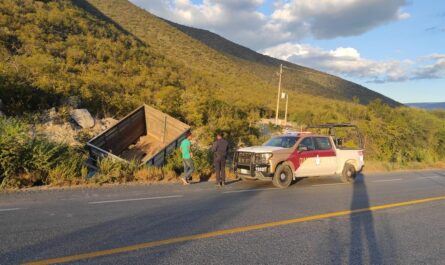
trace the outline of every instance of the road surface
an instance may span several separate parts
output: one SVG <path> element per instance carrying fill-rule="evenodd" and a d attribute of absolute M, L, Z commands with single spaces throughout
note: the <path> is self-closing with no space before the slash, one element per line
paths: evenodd
<path fill-rule="evenodd" d="M 361 175 L 355 185 L 342 184 L 336 176 L 301 180 L 287 189 L 275 189 L 270 183 L 255 181 L 234 183 L 218 189 L 211 183 L 203 183 L 186 186 L 176 184 L 160 185 L 144 185 L 7 193 L 0 194 L 0 264 L 50 264 L 54 263 L 79 264 L 402 264 L 445 264 L 445 170 Z"/>

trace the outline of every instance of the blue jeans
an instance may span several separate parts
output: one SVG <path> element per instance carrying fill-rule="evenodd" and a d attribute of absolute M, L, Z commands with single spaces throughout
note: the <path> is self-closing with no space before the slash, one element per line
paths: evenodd
<path fill-rule="evenodd" d="M 192 159 L 183 159 L 184 172 L 182 177 L 186 180 L 192 179 L 191 178 L 192 174 L 194 171 L 194 164 Z"/>

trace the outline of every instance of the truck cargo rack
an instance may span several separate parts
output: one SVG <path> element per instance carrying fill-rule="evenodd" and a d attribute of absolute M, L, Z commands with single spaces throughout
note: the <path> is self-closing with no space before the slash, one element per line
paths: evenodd
<path fill-rule="evenodd" d="M 357 125 L 350 123 L 327 123 L 326 124 L 312 125 L 308 126 L 305 130 L 318 129 L 326 129 L 328 130 L 327 134 L 332 137 L 337 145 L 340 145 L 341 139 L 337 137 L 337 133 L 336 129 L 339 128 L 353 128 L 356 132 L 357 133 L 358 145 L 360 149 L 364 149 L 364 143 L 363 136 L 359 129 Z"/>

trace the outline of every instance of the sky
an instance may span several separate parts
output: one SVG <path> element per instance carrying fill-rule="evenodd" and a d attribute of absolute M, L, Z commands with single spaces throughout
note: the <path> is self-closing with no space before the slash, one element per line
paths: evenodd
<path fill-rule="evenodd" d="M 129 0 L 135 4 L 160 17 L 185 25 L 209 30 L 237 43 L 267 55 L 330 73 L 360 84 L 403 103 L 414 102 L 445 102 L 445 0 L 439 0 Z"/>

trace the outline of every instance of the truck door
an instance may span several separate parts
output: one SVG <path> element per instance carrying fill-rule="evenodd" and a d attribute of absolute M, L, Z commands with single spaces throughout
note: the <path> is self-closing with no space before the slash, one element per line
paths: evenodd
<path fill-rule="evenodd" d="M 328 175 L 336 173 L 337 163 L 337 159 L 335 150 L 331 142 L 329 137 L 317 136 L 318 137 L 313 137 L 313 141 L 315 146 L 315 150 L 317 162 L 317 170 L 320 175 Z"/>
<path fill-rule="evenodd" d="M 296 170 L 295 175 L 299 177 L 316 176 L 320 174 L 318 170 L 317 162 L 317 152 L 315 148 L 314 142 L 312 137 L 306 137 L 301 141 L 292 155 L 290 159 L 294 166 Z"/>

